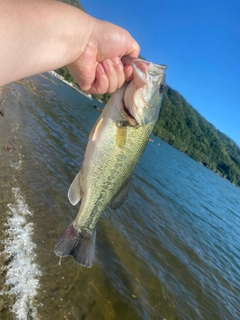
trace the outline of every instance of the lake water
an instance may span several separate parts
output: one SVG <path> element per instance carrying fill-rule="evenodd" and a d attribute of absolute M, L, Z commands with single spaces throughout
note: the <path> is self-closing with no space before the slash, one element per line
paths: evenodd
<path fill-rule="evenodd" d="M 91 104 L 97 104 L 48 74 L 12 84 L 5 89 L 5 118 L 10 117 L 10 139 L 6 142 L 12 148 L 11 152 L 1 147 L 2 177 L 1 181 L 2 195 L 7 201 L 2 213 L 7 215 L 6 233 L 9 238 L 1 240 L 4 252 L 10 256 L 1 274 L 5 282 L 0 291 L 0 319 L 84 320 L 111 319 L 123 320 L 127 319 L 196 320 L 240 319 L 240 190 L 180 152 L 153 136 L 154 141 L 149 143 L 134 173 L 128 197 L 124 206 L 118 210 L 107 209 L 99 221 L 97 228 L 96 255 L 95 262 L 91 270 L 78 266 L 71 257 L 63 258 L 60 262 L 53 252 L 56 239 L 77 214 L 78 208 L 70 205 L 67 198 L 68 187 L 81 166 L 90 131 L 100 113 Z"/>

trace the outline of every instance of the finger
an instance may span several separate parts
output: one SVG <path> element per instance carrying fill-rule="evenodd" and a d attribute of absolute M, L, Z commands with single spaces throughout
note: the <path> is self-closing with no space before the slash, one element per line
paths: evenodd
<path fill-rule="evenodd" d="M 92 83 L 92 81 L 90 80 L 86 80 L 86 78 L 81 78 L 77 81 L 78 83 L 79 85 L 82 90 L 88 92 L 90 90 Z M 76 77 L 74 78 L 77 80 Z"/>
<path fill-rule="evenodd" d="M 118 57 L 114 58 L 113 57 L 112 62 L 113 62 L 116 73 L 117 74 L 118 82 L 116 89 L 120 88 L 123 84 L 124 84 L 125 80 L 124 68 L 120 58 Z"/>
<path fill-rule="evenodd" d="M 84 91 L 88 91 L 91 87 L 93 82 L 94 82 L 95 77 L 95 73 L 96 67 L 86 67 L 86 69 L 82 71 L 81 70 L 80 68 L 76 68 L 75 66 L 69 65 L 68 68 L 71 74 L 77 82 L 82 90 Z"/>
<path fill-rule="evenodd" d="M 125 81 L 128 82 L 132 79 L 133 75 L 133 67 L 129 65 L 128 65 L 124 66 Z"/>
<path fill-rule="evenodd" d="M 92 85 L 88 92 L 94 94 L 103 94 L 107 92 L 108 90 L 109 85 L 109 81 L 107 76 L 101 63 L 99 63 L 96 69 L 96 73 L 95 80 Z"/>
<path fill-rule="evenodd" d="M 118 78 L 117 73 L 115 69 L 115 67 L 112 60 L 110 59 L 105 59 L 102 63 L 103 68 L 104 68 L 105 73 L 108 78 L 109 85 L 108 86 L 107 92 L 113 92 L 117 89 L 118 85 Z"/>

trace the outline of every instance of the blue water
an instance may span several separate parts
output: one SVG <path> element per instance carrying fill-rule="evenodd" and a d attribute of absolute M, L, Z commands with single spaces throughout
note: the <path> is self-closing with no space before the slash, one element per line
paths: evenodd
<path fill-rule="evenodd" d="M 93 102 L 49 75 L 32 77 L 28 82 L 14 83 L 11 87 L 19 93 L 19 104 L 21 111 L 20 128 L 15 143 L 19 140 L 23 146 L 23 165 L 15 170 L 21 171 L 18 185 L 29 209 L 33 214 L 30 219 L 34 226 L 32 240 L 37 246 L 34 252 L 40 273 L 38 292 L 34 299 L 34 304 L 37 308 L 37 319 L 190 319 L 216 320 L 221 319 L 240 319 L 240 253 L 239 249 L 240 219 L 240 190 L 204 167 L 152 135 L 153 142 L 149 143 L 134 173 L 127 201 L 121 209 L 114 211 L 107 209 L 98 222 L 96 256 L 94 265 L 91 270 L 80 267 L 70 258 L 64 258 L 58 266 L 59 259 L 53 253 L 54 244 L 58 236 L 77 214 L 78 208 L 70 206 L 66 195 L 69 186 L 81 166 L 89 133 L 100 112 L 92 107 Z M 25 319 L 14 312 L 16 319 Z"/>

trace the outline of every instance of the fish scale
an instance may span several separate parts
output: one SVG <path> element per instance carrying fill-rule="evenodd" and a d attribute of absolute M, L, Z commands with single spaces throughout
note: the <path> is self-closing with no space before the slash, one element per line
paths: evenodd
<path fill-rule="evenodd" d="M 143 127 L 136 128 L 128 126 L 126 132 L 126 143 L 121 147 L 117 146 L 115 140 L 117 129 L 116 123 L 121 115 L 115 113 L 116 119 L 109 124 L 107 126 L 111 134 L 104 134 L 104 132 L 102 137 L 100 131 L 99 135 L 101 137 L 100 141 L 96 140 L 96 146 L 98 149 L 96 156 L 91 162 L 88 169 L 88 174 L 86 174 L 85 181 L 88 181 L 85 200 L 81 207 L 78 215 L 75 220 L 74 225 L 77 229 L 81 229 L 81 228 L 90 230 L 94 229 L 97 221 L 113 197 L 120 191 L 123 186 L 129 179 L 145 147 L 154 126 L 154 121 Z M 86 162 L 91 155 L 91 150 L 87 149 L 85 159 Z M 106 108 L 105 112 L 109 112 Z M 121 175 L 117 174 L 121 171 Z"/>

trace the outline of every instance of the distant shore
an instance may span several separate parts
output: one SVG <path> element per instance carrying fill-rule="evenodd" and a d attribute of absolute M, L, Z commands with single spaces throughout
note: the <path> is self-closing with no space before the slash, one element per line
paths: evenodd
<path fill-rule="evenodd" d="M 49 71 L 49 75 L 50 74 L 67 85 L 69 86 L 76 91 L 83 95 L 89 99 L 94 101 L 95 105 L 93 106 L 100 112 L 101 112 L 104 106 L 103 102 L 99 100 L 98 100 L 90 94 L 87 93 L 82 90 L 77 86 L 72 83 L 65 80 L 63 76 L 54 71 Z"/>
<path fill-rule="evenodd" d="M 49 73 L 66 84 L 83 95 L 92 100 L 93 99 L 91 94 L 89 94 L 80 89 L 78 86 L 72 83 L 65 80 L 63 76 L 62 76 L 56 72 L 54 71 L 49 71 Z"/>

